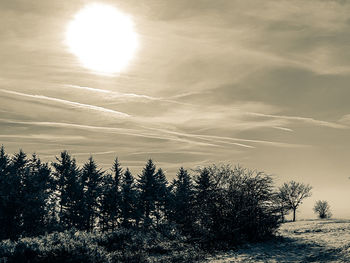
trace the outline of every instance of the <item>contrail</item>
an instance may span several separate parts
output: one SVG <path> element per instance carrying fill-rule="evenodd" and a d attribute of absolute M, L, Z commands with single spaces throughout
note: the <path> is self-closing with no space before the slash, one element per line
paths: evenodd
<path fill-rule="evenodd" d="M 113 110 L 98 106 L 80 103 L 57 98 L 49 97 L 41 95 L 35 95 L 18 92 L 8 90 L 4 89 L 0 89 L 0 92 L 6 93 L 8 94 L 20 96 L 35 99 L 42 100 L 51 101 L 71 106 L 75 108 L 80 108 L 107 113 L 111 114 L 116 115 L 119 117 L 124 118 L 130 117 L 130 115 L 125 113 Z"/>

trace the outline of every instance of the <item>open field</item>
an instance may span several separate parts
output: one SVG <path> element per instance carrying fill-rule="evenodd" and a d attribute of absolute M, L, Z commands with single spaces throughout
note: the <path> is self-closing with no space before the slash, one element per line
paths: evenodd
<path fill-rule="evenodd" d="M 214 257 L 209 258 L 209 263 L 227 263 L 232 262 L 238 263 L 240 262 L 255 263 L 308 262 L 331 262 L 335 263 L 346 262 L 350 262 L 350 220 L 334 220 L 311 220 L 285 223 L 279 229 L 277 238 L 268 242 L 249 245 L 242 247 L 236 251 L 227 252 Z"/>

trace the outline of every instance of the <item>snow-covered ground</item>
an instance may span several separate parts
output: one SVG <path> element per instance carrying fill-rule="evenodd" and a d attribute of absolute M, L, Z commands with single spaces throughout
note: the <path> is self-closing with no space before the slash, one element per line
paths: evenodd
<path fill-rule="evenodd" d="M 279 237 L 274 240 L 262 243 L 247 245 L 235 251 L 220 254 L 214 257 L 209 258 L 209 263 L 227 263 L 231 262 L 264 263 L 280 263 L 284 262 L 288 263 L 301 262 L 332 262 L 337 263 L 346 262 L 350 262 L 350 220 L 340 220 L 333 219 L 329 220 L 310 220 L 284 223 L 278 231 Z"/>

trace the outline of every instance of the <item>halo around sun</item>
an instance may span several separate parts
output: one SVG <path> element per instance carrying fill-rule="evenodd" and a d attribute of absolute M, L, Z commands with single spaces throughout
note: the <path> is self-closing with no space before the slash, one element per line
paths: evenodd
<path fill-rule="evenodd" d="M 99 73 L 109 74 L 123 71 L 133 57 L 138 47 L 138 36 L 134 29 L 133 22 L 129 16 L 121 12 L 112 6 L 103 4 L 90 4 L 78 12 L 73 19 L 68 25 L 65 42 L 69 48 L 70 52 L 77 56 L 82 65 L 87 68 Z"/>

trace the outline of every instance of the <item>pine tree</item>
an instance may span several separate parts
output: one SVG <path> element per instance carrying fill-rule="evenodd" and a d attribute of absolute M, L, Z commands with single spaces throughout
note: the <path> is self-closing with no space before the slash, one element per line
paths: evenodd
<path fill-rule="evenodd" d="M 113 164 L 113 168 L 115 184 L 116 187 L 119 188 L 121 179 L 123 174 L 123 169 L 121 168 L 121 164 L 119 162 L 118 157 L 116 157 Z"/>
<path fill-rule="evenodd" d="M 116 157 L 114 161 L 112 171 L 113 169 L 114 177 L 114 191 L 113 200 L 110 201 L 112 201 L 114 205 L 113 206 L 114 208 L 112 212 L 112 229 L 116 229 L 114 228 L 119 225 L 118 218 L 119 220 L 120 214 L 121 190 L 120 183 L 122 176 L 123 171 L 119 162 L 118 157 Z"/>
<path fill-rule="evenodd" d="M 6 226 L 8 234 L 8 237 L 12 239 L 18 237 L 22 230 L 22 222 L 23 200 L 24 199 L 23 192 L 23 184 L 22 186 L 23 179 L 28 171 L 27 168 L 27 164 L 28 162 L 26 154 L 21 150 L 11 158 L 10 167 L 10 171 L 9 176 L 7 180 L 7 204 L 6 206 L 7 208 L 5 213 L 8 220 Z"/>
<path fill-rule="evenodd" d="M 9 187 L 11 187 L 9 180 L 10 176 L 10 158 L 5 152 L 4 146 L 1 146 L 0 151 L 0 226 L 6 226 L 6 225 L 11 219 L 7 213 L 9 202 Z M 10 237 L 8 235 L 8 228 L 6 227 L 1 227 L 0 230 L 0 240 Z"/>
<path fill-rule="evenodd" d="M 191 178 L 187 171 L 182 166 L 179 170 L 173 183 L 174 187 L 174 202 L 173 206 L 174 210 L 173 220 L 179 225 L 182 231 L 186 234 L 190 234 L 193 228 L 194 220 L 194 192 L 193 183 Z"/>
<path fill-rule="evenodd" d="M 82 190 L 80 176 L 80 171 L 77 166 L 75 159 L 71 158 L 67 151 L 62 151 L 59 158 L 56 157 L 56 162 L 52 164 L 55 170 L 54 175 L 57 188 L 56 191 L 58 194 L 58 215 L 60 224 L 64 229 L 68 229 L 72 227 L 76 227 L 81 228 L 81 206 Z"/>
<path fill-rule="evenodd" d="M 140 194 L 139 205 L 140 212 L 142 216 L 144 227 L 147 228 L 152 225 L 153 221 L 151 217 L 155 209 L 156 201 L 157 197 L 156 188 L 156 177 L 155 173 L 156 167 L 151 159 L 149 159 L 146 165 L 143 169 L 142 173 L 139 177 L 137 186 L 139 190 Z"/>
<path fill-rule="evenodd" d="M 51 193 L 50 174 L 51 172 L 47 164 L 41 162 L 39 158 L 34 154 L 33 154 L 31 159 L 28 161 L 27 166 L 26 172 L 22 180 L 22 194 L 23 198 L 22 203 L 23 207 L 22 212 L 22 216 L 23 224 L 22 229 L 23 233 L 27 236 L 33 236 L 44 233 L 44 229 L 48 228 L 49 201 Z"/>
<path fill-rule="evenodd" d="M 8 170 L 9 162 L 9 158 L 7 154 L 6 155 L 5 151 L 3 144 L 0 148 L 0 175 L 4 175 L 4 173 Z"/>
<path fill-rule="evenodd" d="M 159 168 L 155 175 L 155 210 L 156 221 L 157 225 L 159 225 L 162 219 L 166 219 L 168 216 L 168 205 L 170 197 L 170 192 L 168 186 L 168 182 L 164 173 L 162 169 L 160 168 Z"/>
<path fill-rule="evenodd" d="M 127 167 L 122 180 L 121 189 L 121 202 L 120 206 L 121 208 L 121 212 L 122 226 L 125 227 L 131 227 L 133 220 L 134 222 L 138 221 L 139 216 L 137 213 L 137 191 L 134 184 L 134 179 L 131 173 Z"/>
<path fill-rule="evenodd" d="M 84 221 L 84 229 L 92 231 L 98 214 L 98 203 L 101 193 L 101 183 L 104 172 L 97 168 L 97 165 L 91 156 L 86 164 L 84 164 L 82 171 L 83 199 L 81 203 L 83 206 L 82 208 L 84 212 L 82 218 Z"/>
<path fill-rule="evenodd" d="M 210 171 L 206 167 L 201 170 L 199 175 L 195 181 L 195 208 L 199 224 L 204 231 L 208 231 L 212 224 L 211 209 L 213 204 L 212 200 L 212 196 L 213 184 L 212 179 L 210 175 Z"/>
<path fill-rule="evenodd" d="M 112 175 L 108 173 L 102 177 L 101 184 L 101 196 L 99 204 L 99 208 L 100 212 L 99 217 L 99 221 L 100 227 L 102 231 L 107 231 L 111 229 L 114 224 L 115 220 L 115 207 L 116 209 L 115 200 L 115 181 Z"/>

